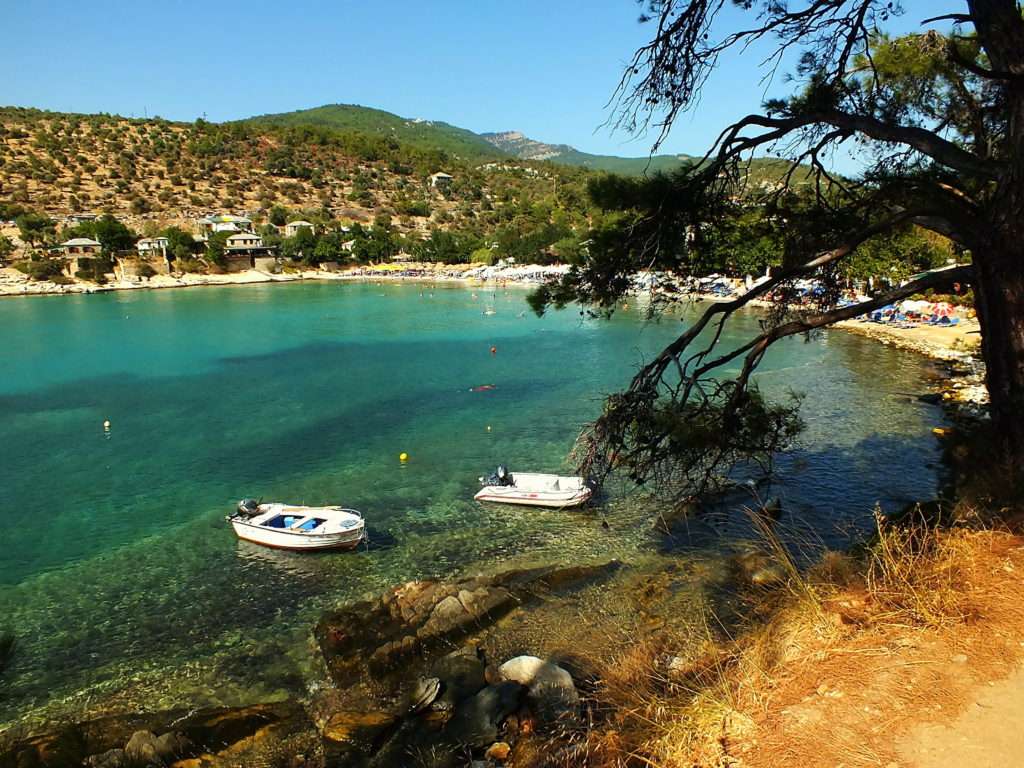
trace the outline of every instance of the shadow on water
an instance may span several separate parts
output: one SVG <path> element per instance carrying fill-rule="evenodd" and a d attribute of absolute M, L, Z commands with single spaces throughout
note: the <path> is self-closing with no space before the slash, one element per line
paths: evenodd
<path fill-rule="evenodd" d="M 766 505 L 779 507 L 771 522 L 772 529 L 789 549 L 798 563 L 809 563 L 827 548 L 845 548 L 871 534 L 873 527 L 873 511 L 877 505 L 883 512 L 892 513 L 914 502 L 931 500 L 937 491 L 934 481 L 924 482 L 912 472 L 893 473 L 892 468 L 920 465 L 937 471 L 941 458 L 939 445 L 923 446 L 921 440 L 893 435 L 872 435 L 849 447 L 830 446 L 813 450 L 800 450 L 778 457 L 774 476 L 754 490 L 741 485 L 713 500 L 701 504 L 693 513 L 671 520 L 659 550 L 665 553 L 681 553 L 739 542 L 758 541 L 761 537 L 751 521 L 747 510 L 757 510 Z M 850 484 L 851 475 L 862 479 L 859 485 Z"/>

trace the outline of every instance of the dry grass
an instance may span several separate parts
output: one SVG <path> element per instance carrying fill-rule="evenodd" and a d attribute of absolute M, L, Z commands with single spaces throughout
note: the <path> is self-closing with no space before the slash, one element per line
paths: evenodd
<path fill-rule="evenodd" d="M 654 766 L 662 768 L 705 766 L 884 766 L 895 758 L 894 737 L 915 722 L 955 712 L 977 681 L 1009 673 L 1024 644 L 1024 611 L 1018 598 L 1024 576 L 1024 540 L 1004 530 L 936 526 L 920 508 L 895 525 L 876 515 L 878 531 L 873 543 L 857 558 L 830 553 L 806 573 L 799 573 L 768 525 L 762 531 L 768 547 L 790 576 L 770 617 L 738 638 L 721 643 L 721 627 L 708 615 L 703 637 L 686 639 L 693 651 L 685 658 L 670 655 L 679 645 L 679 638 L 653 638 L 626 650 L 606 664 L 598 697 L 604 717 L 589 735 L 587 763 L 592 766 Z M 962 652 L 970 657 L 970 665 L 949 663 Z M 972 509 L 958 509 L 960 517 L 975 517 Z"/>

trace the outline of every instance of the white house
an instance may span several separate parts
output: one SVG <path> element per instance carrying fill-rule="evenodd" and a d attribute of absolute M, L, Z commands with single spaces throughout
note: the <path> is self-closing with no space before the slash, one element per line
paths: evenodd
<path fill-rule="evenodd" d="M 95 259 L 101 257 L 102 245 L 98 242 L 89 238 L 72 238 L 51 249 L 50 252 L 62 257 L 65 261 L 63 269 L 68 276 L 75 277 L 82 267 L 81 261 Z"/>
<path fill-rule="evenodd" d="M 206 235 L 218 232 L 244 232 L 251 233 L 253 229 L 252 221 L 247 217 L 228 214 L 215 214 L 197 219 L 197 224 L 201 233 Z"/>
<path fill-rule="evenodd" d="M 315 234 L 315 228 L 313 224 L 307 221 L 301 220 L 297 220 L 285 224 L 284 231 L 286 237 L 295 237 L 301 229 L 305 228 L 309 229 L 311 233 Z"/>
<path fill-rule="evenodd" d="M 168 238 L 162 236 L 153 238 L 143 238 L 136 243 L 136 248 L 140 256 L 166 256 L 167 251 L 169 244 Z"/>
<path fill-rule="evenodd" d="M 57 249 L 62 255 L 68 258 L 76 258 L 81 256 L 94 257 L 99 256 L 103 246 L 98 242 L 89 238 L 80 237 L 78 238 L 73 238 L 59 245 Z"/>
<path fill-rule="evenodd" d="M 246 232 L 247 233 L 239 233 L 229 236 L 226 240 L 226 250 L 244 250 L 263 249 L 264 247 L 262 238 L 258 235 Z"/>
<path fill-rule="evenodd" d="M 454 177 L 444 172 L 437 172 L 429 176 L 431 187 L 439 189 L 447 189 L 451 184 Z"/>

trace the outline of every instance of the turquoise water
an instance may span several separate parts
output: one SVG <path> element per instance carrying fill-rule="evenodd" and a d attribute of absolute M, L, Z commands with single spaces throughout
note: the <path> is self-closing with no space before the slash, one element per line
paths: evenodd
<path fill-rule="evenodd" d="M 662 545 L 649 524 L 654 511 L 638 495 L 614 487 L 604 510 L 615 535 L 602 530 L 597 514 L 480 507 L 472 501 L 477 477 L 501 461 L 515 467 L 558 471 L 580 427 L 599 412 L 601 395 L 625 384 L 636 366 L 679 332 L 685 314 L 646 324 L 634 307 L 603 323 L 569 311 L 538 318 L 527 311 L 524 292 L 413 285 L 309 283 L 0 300 L 0 325 L 6 339 L 0 365 L 0 473 L 4 530 L 0 554 L 0 629 L 11 628 L 19 639 L 13 664 L 0 682 L 0 725 L 72 712 L 150 708 L 182 703 L 233 703 L 303 691 L 316 676 L 308 629 L 323 606 L 372 593 L 402 580 L 536 563 L 628 559 Z M 926 371 L 920 360 L 849 334 L 831 331 L 815 341 L 780 343 L 762 366 L 761 386 L 769 392 L 803 391 L 808 428 L 799 448 L 781 463 L 786 514 L 831 544 L 863 529 L 877 500 L 889 507 L 934 493 L 937 450 L 928 430 L 939 418 L 935 410 L 905 397 L 923 389 Z M 296 556 L 238 542 L 223 520 L 238 498 L 251 495 L 300 503 L 344 503 L 365 511 L 373 542 L 367 552 Z M 757 315 L 742 315 L 727 343 L 757 330 Z"/>

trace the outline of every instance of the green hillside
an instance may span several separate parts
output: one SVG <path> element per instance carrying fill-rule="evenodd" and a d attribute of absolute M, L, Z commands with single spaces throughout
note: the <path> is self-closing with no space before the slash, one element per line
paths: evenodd
<path fill-rule="evenodd" d="M 257 116 L 240 122 L 258 125 L 269 125 L 289 127 L 318 126 L 340 130 L 394 138 L 406 146 L 426 151 L 442 151 L 460 158 L 474 160 L 504 157 L 508 155 L 474 132 L 442 122 L 403 118 L 390 112 L 356 105 L 333 104 L 292 112 Z"/>

